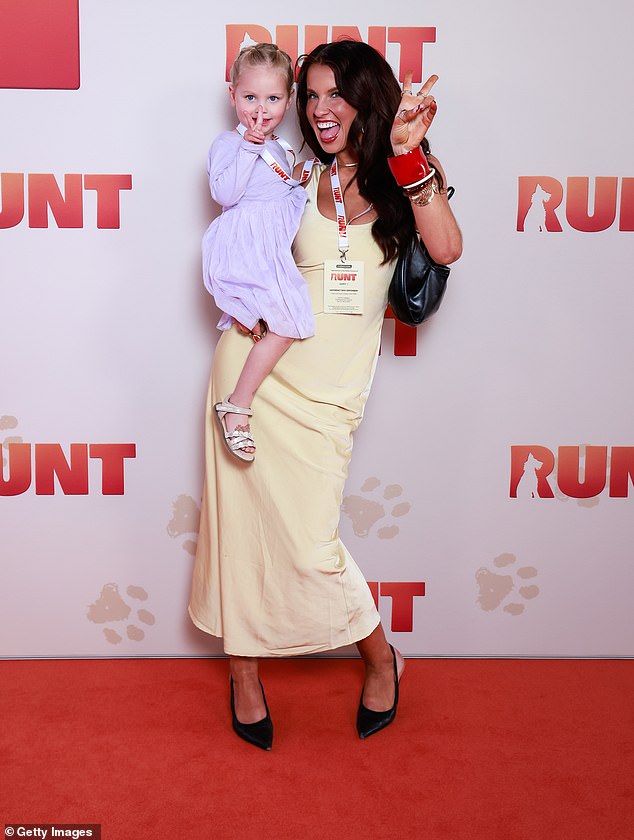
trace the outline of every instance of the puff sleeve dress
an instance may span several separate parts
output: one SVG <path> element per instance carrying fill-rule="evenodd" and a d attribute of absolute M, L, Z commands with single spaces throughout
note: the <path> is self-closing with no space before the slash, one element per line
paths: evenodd
<path fill-rule="evenodd" d="M 290 185 L 276 174 L 260 155 L 265 146 L 286 173 L 290 173 L 290 166 L 283 149 L 277 141 L 268 139 L 263 146 L 245 141 L 237 131 L 220 133 L 212 145 L 207 159 L 211 195 L 223 211 L 211 224 L 203 237 L 203 276 L 206 287 L 224 313 L 217 326 L 224 331 L 230 329 L 234 319 L 252 329 L 261 317 L 274 333 L 291 338 L 306 338 L 314 334 L 314 320 L 306 285 L 292 257 L 291 246 L 299 225 L 306 198 L 304 188 Z"/>

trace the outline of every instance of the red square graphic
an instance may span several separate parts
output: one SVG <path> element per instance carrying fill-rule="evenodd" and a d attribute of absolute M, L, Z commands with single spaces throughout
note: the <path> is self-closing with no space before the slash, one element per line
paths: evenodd
<path fill-rule="evenodd" d="M 0 88 L 69 89 L 78 89 L 80 84 L 79 37 L 79 0 L 0 0 Z"/>

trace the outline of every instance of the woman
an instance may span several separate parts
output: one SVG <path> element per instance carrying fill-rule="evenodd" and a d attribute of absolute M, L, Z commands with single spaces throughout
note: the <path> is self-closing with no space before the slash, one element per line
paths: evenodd
<path fill-rule="evenodd" d="M 417 95 L 411 89 L 411 74 L 407 75 L 402 93 L 387 62 L 372 48 L 360 42 L 346 41 L 316 47 L 303 61 L 297 83 L 297 103 L 302 134 L 323 164 L 315 167 L 307 184 L 307 206 L 294 245 L 295 260 L 308 285 L 315 315 L 315 337 L 294 344 L 261 386 L 253 403 L 258 435 L 264 444 L 256 461 L 244 470 L 227 454 L 211 419 L 207 423 L 207 474 L 190 610 L 191 618 L 200 629 L 222 638 L 230 660 L 232 721 L 237 735 L 267 750 L 272 746 L 273 726 L 258 675 L 258 658 L 326 651 L 355 642 L 365 665 L 365 680 L 357 715 L 357 729 L 361 738 L 377 732 L 394 720 L 404 659 L 388 643 L 366 581 L 337 535 L 340 507 L 352 446 L 352 434 L 361 421 L 377 359 L 387 292 L 398 250 L 418 229 L 433 259 L 446 265 L 460 257 L 461 236 L 444 191 L 446 179 L 438 161 L 418 151 L 437 109 L 430 91 L 437 78 L 432 76 Z M 363 262 L 363 314 L 342 313 L 335 295 L 333 311 L 324 311 L 324 264 L 339 262 L 344 251 L 347 265 Z M 225 396 L 250 349 L 248 331 L 240 328 L 224 333 L 215 351 L 207 409 Z M 332 181 L 327 164 L 334 159 L 340 184 Z M 406 196 L 394 177 L 405 185 L 413 185 Z"/>

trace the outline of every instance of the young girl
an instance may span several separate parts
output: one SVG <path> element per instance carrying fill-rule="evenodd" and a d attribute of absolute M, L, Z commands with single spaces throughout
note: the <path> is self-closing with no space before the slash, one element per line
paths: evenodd
<path fill-rule="evenodd" d="M 232 394 L 214 407 L 227 447 L 232 454 L 244 461 L 254 461 L 255 446 L 246 418 L 252 414 L 251 403 L 257 389 L 295 339 L 302 339 L 314 335 L 314 321 L 307 287 L 291 256 L 291 244 L 297 231 L 306 199 L 305 191 L 290 176 L 290 166 L 283 148 L 273 134 L 291 104 L 294 76 L 291 58 L 273 44 L 258 44 L 242 50 L 233 65 L 229 92 L 239 123 L 236 130 L 223 132 L 212 144 L 209 155 L 208 170 L 212 197 L 222 208 L 222 214 L 208 227 L 203 240 L 203 265 L 205 285 L 224 314 L 217 325 L 222 330 L 230 329 L 236 321 L 250 330 L 254 343 Z"/>

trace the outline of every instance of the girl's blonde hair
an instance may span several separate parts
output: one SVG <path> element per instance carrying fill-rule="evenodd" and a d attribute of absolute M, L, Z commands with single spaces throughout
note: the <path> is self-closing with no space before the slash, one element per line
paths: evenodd
<path fill-rule="evenodd" d="M 231 84 L 235 86 L 238 81 L 241 70 L 245 67 L 267 66 L 279 70 L 285 79 L 289 93 L 292 89 L 294 82 L 294 72 L 292 60 L 289 55 L 274 44 L 266 43 L 259 43 L 255 45 L 243 48 L 233 63 L 230 74 Z"/>

